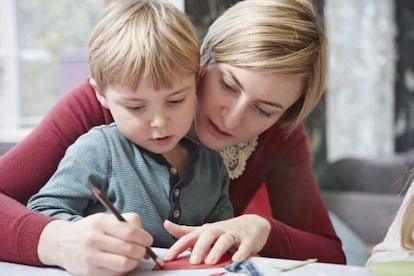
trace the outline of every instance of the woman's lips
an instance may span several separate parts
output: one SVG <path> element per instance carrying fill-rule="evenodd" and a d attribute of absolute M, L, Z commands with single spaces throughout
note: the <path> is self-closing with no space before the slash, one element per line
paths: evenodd
<path fill-rule="evenodd" d="M 214 136 L 220 138 L 228 138 L 232 136 L 232 135 L 222 131 L 210 120 L 207 121 L 209 121 L 208 128 L 209 132 Z"/>

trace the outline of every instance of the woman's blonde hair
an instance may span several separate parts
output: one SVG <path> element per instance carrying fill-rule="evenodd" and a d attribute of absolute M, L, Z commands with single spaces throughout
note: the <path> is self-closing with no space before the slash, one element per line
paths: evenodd
<path fill-rule="evenodd" d="M 198 71 L 200 63 L 199 42 L 197 33 L 189 18 L 181 11 L 170 3 L 153 0 L 118 0 L 109 5 L 106 9 L 101 19 L 93 30 L 89 42 L 89 65 L 92 78 L 96 81 L 99 90 L 103 90 L 110 85 L 117 86 L 124 86 L 135 90 L 142 76 L 149 77 L 156 87 L 162 86 L 170 87 L 178 70 L 186 71 L 194 73 Z"/>
<path fill-rule="evenodd" d="M 414 236 L 413 238 L 414 232 L 414 197 L 413 195 L 410 199 L 402 218 L 401 237 L 401 244 L 403 248 L 410 250 L 414 250 Z M 410 184 L 414 186 L 414 183 Z"/>
<path fill-rule="evenodd" d="M 315 10 L 310 2 L 303 0 L 245 0 L 235 4 L 223 13 L 210 27 L 203 41 L 201 48 L 201 64 L 206 65 L 212 62 L 225 63 L 230 65 L 254 70 L 284 74 L 292 74 L 304 76 L 306 83 L 305 90 L 297 102 L 288 109 L 279 121 L 291 131 L 311 112 L 318 102 L 324 91 L 326 79 L 327 55 L 327 44 L 323 27 Z"/>

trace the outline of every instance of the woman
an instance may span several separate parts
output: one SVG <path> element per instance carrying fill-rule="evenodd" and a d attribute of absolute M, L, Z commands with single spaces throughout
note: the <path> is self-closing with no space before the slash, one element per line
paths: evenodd
<path fill-rule="evenodd" d="M 232 260 L 243 259 L 254 251 L 266 256 L 293 259 L 316 257 L 321 262 L 345 263 L 340 241 L 333 229 L 313 174 L 307 137 L 302 122 L 319 100 L 324 88 L 326 64 L 326 41 L 313 7 L 305 0 L 247 0 L 238 3 L 224 13 L 210 28 L 201 48 L 203 66 L 199 78 L 199 106 L 195 130 L 200 141 L 210 148 L 220 150 L 227 164 L 232 180 L 230 194 L 236 218 L 196 228 L 178 226 L 166 221 L 164 226 L 173 236 L 182 237 L 170 251 L 170 258 L 189 245 L 193 246 L 191 262 L 214 263 L 228 247 L 237 248 Z M 55 170 L 67 147 L 93 126 L 112 122 L 111 115 L 98 104 L 90 86 L 84 83 L 63 97 L 29 136 L 6 154 L 0 161 L 1 174 L 0 179 L 1 190 L 0 201 L 3 236 L 9 237 L 1 242 L 0 259 L 35 265 L 58 265 L 70 270 L 81 265 L 86 269 L 82 273 L 102 272 L 111 273 L 129 271 L 139 263 L 139 249 L 151 239 L 140 227 L 139 216 L 131 214 L 127 216 L 131 224 L 120 225 L 110 215 L 98 214 L 73 223 L 51 219 L 29 211 L 22 204 L 44 184 Z M 253 214 L 241 214 L 264 180 L 268 188 L 273 217 L 264 217 Z"/>

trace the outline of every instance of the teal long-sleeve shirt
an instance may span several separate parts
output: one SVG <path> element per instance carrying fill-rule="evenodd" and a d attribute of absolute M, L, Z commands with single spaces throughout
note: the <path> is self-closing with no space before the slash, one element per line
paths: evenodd
<path fill-rule="evenodd" d="M 115 124 L 94 128 L 79 138 L 73 145 L 69 147 L 56 172 L 41 190 L 29 200 L 28 207 L 36 211 L 65 220 L 78 220 L 85 216 L 99 212 L 107 212 L 91 192 L 90 185 L 94 185 L 101 189 L 120 212 L 136 212 L 140 215 L 143 227 L 154 237 L 154 246 L 161 247 L 170 247 L 175 240 L 163 227 L 163 222 L 166 218 L 182 225 L 195 225 L 227 219 L 233 216 L 233 210 L 228 196 L 229 180 L 225 166 L 217 152 L 210 150 L 190 138 L 185 138 L 180 142 L 190 144 L 193 149 L 186 167 L 184 176 L 180 179 L 162 155 L 152 153 L 141 148 L 131 142 L 122 135 Z"/>

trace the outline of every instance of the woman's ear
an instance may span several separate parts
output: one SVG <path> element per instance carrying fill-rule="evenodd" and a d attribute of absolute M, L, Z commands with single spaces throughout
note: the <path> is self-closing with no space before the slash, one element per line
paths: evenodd
<path fill-rule="evenodd" d="M 93 88 L 97 99 L 103 107 L 108 108 L 106 99 L 105 94 L 104 92 L 99 89 L 98 89 L 96 81 L 92 78 L 90 78 L 89 81 L 89 83 L 92 87 Z"/>

